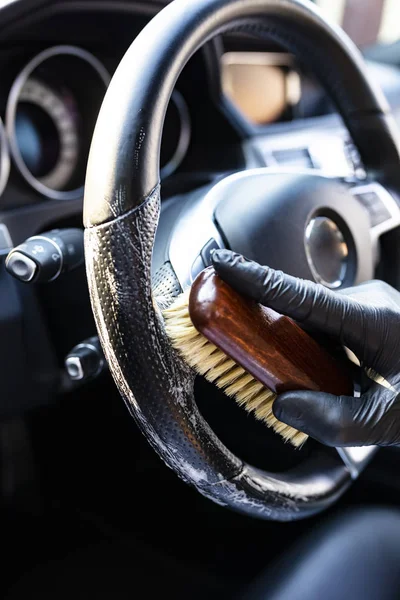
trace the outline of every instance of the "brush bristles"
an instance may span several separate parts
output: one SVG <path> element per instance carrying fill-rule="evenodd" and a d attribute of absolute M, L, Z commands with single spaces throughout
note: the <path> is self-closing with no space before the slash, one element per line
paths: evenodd
<path fill-rule="evenodd" d="M 307 435 L 277 420 L 273 415 L 272 407 L 276 394 L 264 386 L 242 368 L 196 330 L 191 321 L 188 308 L 190 290 L 188 290 L 175 299 L 174 303 L 163 312 L 166 324 L 166 331 L 173 345 L 193 369 L 220 388 L 229 396 L 235 398 L 237 403 L 282 436 L 285 441 L 289 441 L 296 447 L 300 447 L 307 439 Z"/>

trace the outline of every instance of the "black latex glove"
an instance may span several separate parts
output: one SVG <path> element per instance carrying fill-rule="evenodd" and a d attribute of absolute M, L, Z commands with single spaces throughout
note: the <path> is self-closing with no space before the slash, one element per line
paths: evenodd
<path fill-rule="evenodd" d="M 319 392 L 298 391 L 281 394 L 274 402 L 273 411 L 277 419 L 301 431 L 330 446 L 400 445 L 400 293 L 383 282 L 371 282 L 341 293 L 333 292 L 322 286 L 309 281 L 299 279 L 260 265 L 228 250 L 218 250 L 213 253 L 212 259 L 215 270 L 226 282 L 238 291 L 273 309 L 313 328 L 333 336 L 357 356 L 362 366 L 372 369 L 378 373 L 386 380 L 385 387 L 365 377 L 366 384 L 361 397 L 339 397 Z"/>

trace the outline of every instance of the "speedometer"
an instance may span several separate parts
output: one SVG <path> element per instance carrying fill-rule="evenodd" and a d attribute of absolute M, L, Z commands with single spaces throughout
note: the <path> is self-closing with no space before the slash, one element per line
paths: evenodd
<path fill-rule="evenodd" d="M 57 93 L 44 83 L 34 78 L 29 78 L 23 87 L 20 93 L 15 122 L 15 135 L 22 159 L 33 176 L 46 186 L 55 190 L 62 190 L 72 177 L 77 165 L 79 154 L 79 142 L 77 120 L 77 111 L 72 97 L 66 98 Z"/>
<path fill-rule="evenodd" d="M 14 81 L 7 101 L 6 118 L 6 127 L 12 158 L 20 174 L 30 186 L 43 195 L 58 201 L 82 197 L 85 173 L 90 144 L 99 109 L 110 79 L 108 72 L 99 60 L 86 50 L 72 46 L 58 46 L 45 50 L 36 56 L 27 64 Z"/>

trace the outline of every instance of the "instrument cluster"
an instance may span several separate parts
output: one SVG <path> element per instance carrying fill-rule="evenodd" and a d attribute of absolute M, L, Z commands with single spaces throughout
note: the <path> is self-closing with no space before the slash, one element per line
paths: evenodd
<path fill-rule="evenodd" d="M 56 46 L 43 51 L 32 59 L 22 70 L 13 82 L 7 102 L 5 118 L 5 126 L 11 157 L 16 168 L 27 183 L 43 196 L 58 200 L 66 200 L 76 198 L 82 195 L 86 164 L 92 133 L 101 103 L 110 80 L 110 76 L 103 64 L 93 55 L 87 51 L 73 46 Z"/>
<path fill-rule="evenodd" d="M 0 196 L 6 186 L 12 164 L 28 186 L 46 198 L 57 200 L 69 200 L 82 197 L 87 160 L 92 136 L 100 106 L 112 76 L 101 61 L 88 51 L 78 47 L 65 45 L 48 48 L 28 62 L 14 80 L 7 101 L 4 126 L 0 120 Z M 177 169 L 185 156 L 190 142 L 190 121 L 189 110 L 183 97 L 178 91 L 174 91 L 165 121 L 161 150 L 160 171 L 162 178 L 168 177 Z"/>

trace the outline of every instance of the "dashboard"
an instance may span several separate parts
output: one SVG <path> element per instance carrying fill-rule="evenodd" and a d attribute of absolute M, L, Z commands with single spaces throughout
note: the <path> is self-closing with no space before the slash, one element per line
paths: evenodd
<path fill-rule="evenodd" d="M 0 32 L 0 256 L 28 238 L 57 227 L 82 227 L 82 208 L 86 165 L 93 131 L 105 92 L 113 74 L 130 43 L 162 5 L 153 1 L 59 0 L 18 0 L 4 9 Z M 322 169 L 326 173 L 344 177 L 362 173 L 362 164 L 345 127 L 317 82 L 289 55 L 274 45 L 256 43 L 247 37 L 227 35 L 213 40 L 193 56 L 178 80 L 165 120 L 161 151 L 162 198 L 176 197 L 210 184 L 231 173 L 257 167 Z M 72 347 L 95 333 L 84 267 L 46 286 L 36 286 L 34 297 L 38 299 L 41 315 L 55 351 L 58 368 L 62 368 L 65 357 Z M 400 71 L 395 67 L 370 63 L 371 75 L 383 88 L 400 123 Z M 39 388 L 37 400 L 30 394 L 29 402 L 44 402 Z M 14 401 L 12 410 L 18 412 L 21 399 Z"/>
<path fill-rule="evenodd" d="M 111 77 L 128 46 L 159 7 L 151 2 L 98 2 L 88 0 L 81 2 L 38 2 L 39 9 L 23 19 L 14 18 L 12 27 L 5 28 L 0 49 L 0 75 L 3 79 L 0 100 L 0 218 L 9 230 L 13 243 L 19 243 L 28 232 L 25 227 L 15 227 L 14 211 L 32 206 L 37 217 L 38 206 L 42 206 L 43 218 L 29 223 L 36 234 L 51 221 L 70 215 L 80 215 L 87 158 L 98 112 Z M 161 151 L 161 175 L 165 195 L 169 196 L 207 183 L 229 172 L 255 166 L 290 166 L 327 169 L 341 174 L 359 167 L 357 154 L 322 90 L 309 74 L 304 72 L 291 55 L 272 45 L 257 44 L 249 38 L 228 36 L 214 40 L 194 56 L 178 81 L 166 116 Z M 396 68 L 373 64 L 370 69 L 391 97 L 392 103 L 400 103 L 400 76 Z M 299 143 L 305 129 L 309 132 L 309 144 Z"/>
<path fill-rule="evenodd" d="M 58 45 L 46 48 L 27 61 L 11 83 L 4 111 L 4 125 L 0 122 L 1 144 L 1 158 L 0 193 L 6 189 L 11 169 L 28 194 L 29 188 L 43 198 L 66 201 L 83 198 L 85 169 L 96 119 L 112 73 L 97 56 L 82 47 L 70 45 Z M 269 135 L 268 124 L 299 121 L 299 104 L 305 101 L 301 86 L 305 79 L 297 69 L 293 57 L 287 54 L 274 52 L 228 52 L 222 52 L 218 63 L 221 91 L 220 95 L 221 107 L 214 95 L 215 108 L 224 109 L 233 122 L 231 130 L 241 122 L 257 139 Z M 192 114 L 201 107 L 189 103 L 181 91 L 175 89 L 166 115 L 160 157 L 160 176 L 164 180 L 175 174 L 186 158 L 192 141 Z M 317 167 L 307 149 L 285 148 L 285 140 L 282 146 L 268 152 L 262 143 L 257 142 L 266 164 L 284 162 L 294 166 Z M 204 120 L 207 127 L 207 115 L 200 115 L 199 121 Z M 225 115 L 221 109 L 220 120 Z"/>

